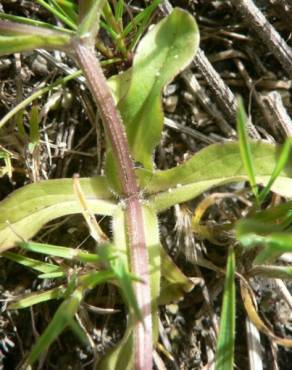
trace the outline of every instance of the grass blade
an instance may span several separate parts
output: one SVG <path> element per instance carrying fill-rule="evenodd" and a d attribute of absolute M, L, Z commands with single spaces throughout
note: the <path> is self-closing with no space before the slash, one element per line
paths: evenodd
<path fill-rule="evenodd" d="M 265 199 L 269 192 L 273 184 L 284 168 L 289 158 L 290 151 L 291 147 L 291 142 L 292 144 L 291 138 L 287 138 L 284 144 L 280 155 L 278 160 L 277 161 L 274 169 L 271 175 L 270 179 L 268 183 L 264 188 L 259 195 L 259 200 L 261 204 Z"/>
<path fill-rule="evenodd" d="M 77 312 L 81 301 L 83 297 L 83 289 L 79 288 L 73 292 L 71 296 L 66 299 L 59 307 L 56 312 L 53 318 L 47 327 L 42 335 L 40 336 L 35 345 L 32 349 L 26 361 L 28 364 L 32 365 L 39 357 L 44 351 L 48 349 L 51 344 L 63 331 L 72 321 L 74 316 Z"/>
<path fill-rule="evenodd" d="M 145 30 L 145 27 L 150 17 L 153 12 L 157 7 L 161 1 L 162 0 L 154 0 L 149 6 L 142 11 L 137 14 L 133 19 L 125 28 L 123 32 L 123 37 L 127 37 L 129 33 L 133 31 L 133 29 L 139 25 L 143 24 Z"/>
<path fill-rule="evenodd" d="M 140 13 L 142 15 L 141 20 L 141 22 L 138 28 L 135 32 L 135 35 L 133 39 L 129 48 L 130 50 L 134 50 L 142 35 L 145 30 L 150 19 L 153 13 L 158 6 L 161 2 L 161 0 L 154 0 L 151 5 L 150 5 L 146 8 Z"/>
<path fill-rule="evenodd" d="M 64 17 L 66 17 L 71 20 L 72 23 L 77 24 L 78 17 L 77 14 L 72 7 L 72 6 L 68 8 L 69 7 L 63 6 L 65 5 L 61 6 L 56 0 L 51 0 L 52 3 L 56 10 L 60 12 L 61 15 L 62 13 Z"/>
<path fill-rule="evenodd" d="M 247 119 L 242 100 L 241 98 L 238 99 L 237 120 L 237 129 L 239 140 L 239 144 L 242 161 L 246 170 L 251 188 L 257 200 L 258 200 L 258 188 L 256 182 L 256 177 L 254 167 L 253 159 L 250 145 L 248 140 L 248 136 L 246 128 Z"/>
<path fill-rule="evenodd" d="M 124 11 L 124 7 L 125 1 L 123 0 L 118 0 L 118 2 L 116 6 L 115 7 L 115 17 L 117 21 L 120 21 L 122 18 Z"/>
<path fill-rule="evenodd" d="M 28 294 L 24 296 L 9 304 L 7 308 L 10 310 L 21 309 L 25 308 L 44 302 L 55 299 L 59 299 L 63 297 L 66 291 L 66 290 L 65 286 L 61 286 L 56 288 L 48 290 L 44 292 L 36 292 Z"/>
<path fill-rule="evenodd" d="M 234 279 L 235 273 L 235 253 L 233 247 L 229 251 L 226 273 L 223 301 L 221 313 L 221 319 L 219 336 L 217 344 L 216 362 L 215 366 L 216 370 L 233 370 L 234 356 L 235 327 L 235 310 L 236 306 L 235 297 L 235 283 Z"/>
<path fill-rule="evenodd" d="M 83 250 L 66 247 L 46 244 L 33 242 L 20 242 L 18 245 L 23 248 L 30 251 L 43 254 L 51 255 L 56 257 L 60 257 L 71 260 L 76 260 L 82 262 L 90 262 L 94 263 L 100 260 L 99 256 L 94 254 L 89 253 Z"/>
<path fill-rule="evenodd" d="M 30 115 L 29 120 L 30 129 L 29 130 L 29 138 L 30 140 L 29 145 L 29 149 L 30 153 L 33 153 L 33 150 L 38 146 L 40 139 L 40 126 L 39 128 L 40 120 L 40 114 L 39 109 L 37 105 L 33 105 Z"/>
<path fill-rule="evenodd" d="M 64 271 L 58 266 L 50 263 L 47 263 L 15 253 L 11 252 L 3 252 L 2 256 L 10 260 L 22 265 L 33 269 L 44 274 L 54 273 L 57 272 L 61 272 L 63 275 Z"/>
<path fill-rule="evenodd" d="M 32 19 L 14 15 L 3 13 L 0 12 L 0 19 L 4 19 L 16 22 L 21 23 L 27 24 L 36 27 L 42 27 L 47 28 L 58 31 L 65 32 L 72 34 L 75 34 L 72 31 L 65 28 L 56 26 L 49 23 L 44 22 L 37 20 Z"/>
<path fill-rule="evenodd" d="M 77 30 L 77 26 L 68 16 L 64 15 L 64 13 L 56 9 L 56 7 L 49 5 L 46 1 L 42 0 L 36 0 L 36 1 L 50 12 L 53 14 L 65 24 L 74 30 Z"/>
<path fill-rule="evenodd" d="M 69 81 L 82 75 L 82 73 L 80 70 L 75 72 L 68 76 L 60 78 L 50 85 L 40 89 L 31 94 L 25 99 L 7 113 L 0 121 L 0 129 L 17 113 L 31 103 L 36 99 L 40 97 L 44 94 L 50 91 L 55 87 L 60 85 L 64 85 Z"/>

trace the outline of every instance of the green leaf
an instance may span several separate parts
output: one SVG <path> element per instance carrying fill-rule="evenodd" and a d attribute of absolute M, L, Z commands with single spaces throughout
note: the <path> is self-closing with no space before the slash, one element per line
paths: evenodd
<path fill-rule="evenodd" d="M 109 351 L 109 352 L 106 356 L 102 358 L 100 363 L 98 365 L 98 370 L 121 370 L 119 369 L 128 370 L 133 370 L 133 355 L 134 341 L 132 333 L 132 328 L 128 327 L 122 339 L 116 347 Z"/>
<path fill-rule="evenodd" d="M 229 251 L 227 265 L 222 307 L 220 321 L 220 328 L 219 335 L 217 343 L 217 347 L 215 369 L 218 370 L 234 370 L 234 354 L 235 332 L 235 316 L 236 312 L 235 289 L 235 283 L 234 279 L 235 275 L 235 255 L 234 250 L 232 247 Z"/>
<path fill-rule="evenodd" d="M 128 269 L 127 265 L 123 258 L 119 258 L 119 254 L 115 254 L 115 250 L 114 246 L 110 245 L 102 245 L 99 249 L 99 256 L 100 260 L 104 262 L 110 269 L 118 282 L 120 288 L 124 299 L 128 306 L 128 307 L 132 308 L 138 320 L 142 320 L 142 315 L 140 310 L 138 306 L 133 287 L 133 276 Z M 135 279 L 137 282 L 138 278 Z"/>
<path fill-rule="evenodd" d="M 292 251 L 292 234 L 286 228 L 286 220 L 284 217 L 284 222 L 277 222 L 273 223 L 267 222 L 264 219 L 260 220 L 256 218 L 248 218 L 237 222 L 236 229 L 236 237 L 244 248 L 249 248 L 262 247 L 253 262 L 257 264 L 261 264 L 274 261 L 279 256 L 284 253 Z M 291 217 L 290 220 L 289 224 L 291 224 Z"/>
<path fill-rule="evenodd" d="M 0 12 L 0 19 L 4 19 L 12 21 L 29 25 L 36 27 L 41 27 L 58 31 L 69 33 L 73 35 L 74 35 L 74 32 L 65 28 L 56 26 L 52 24 L 37 20 L 19 16 L 3 13 Z"/>
<path fill-rule="evenodd" d="M 97 263 L 100 259 L 97 254 L 92 254 L 84 250 L 65 247 L 41 243 L 31 242 L 20 242 L 18 245 L 22 248 L 33 252 L 50 255 L 57 257 L 60 257 L 65 259 L 74 260 L 81 262 L 90 263 Z M 46 272 L 45 270 L 41 272 Z"/>
<path fill-rule="evenodd" d="M 132 26 L 131 29 L 138 23 L 139 27 L 135 30 L 133 39 L 129 48 L 130 50 L 134 50 L 142 34 L 143 34 L 152 15 L 155 10 L 161 2 L 163 0 L 152 0 L 151 4 L 138 14 L 132 21 L 130 25 Z"/>
<path fill-rule="evenodd" d="M 145 30 L 145 26 L 150 18 L 154 11 L 161 2 L 161 0 L 153 0 L 151 4 L 136 15 L 131 21 L 125 28 L 123 32 L 123 37 L 125 37 L 129 35 L 132 31 L 135 31 L 134 41 L 136 40 L 135 39 L 139 38 L 142 30 L 144 31 Z M 138 24 L 139 25 L 139 29 L 137 29 Z"/>
<path fill-rule="evenodd" d="M 248 176 L 242 163 L 238 143 L 228 143 L 211 145 L 197 153 L 190 159 L 183 164 L 171 169 L 164 171 L 156 171 L 155 173 L 147 175 L 146 171 L 138 170 L 137 172 L 144 187 L 146 192 L 150 194 L 150 204 L 159 212 L 164 210 L 175 204 L 190 200 L 208 190 L 216 186 L 234 182 L 246 181 Z M 256 182 L 259 184 L 267 184 L 278 160 L 281 150 L 279 146 L 274 145 L 261 142 L 252 142 L 251 145 L 256 176 Z M 281 173 L 273 184 L 271 190 L 283 196 L 292 198 L 292 163 L 290 159 Z"/>
<path fill-rule="evenodd" d="M 60 85 L 64 85 L 69 81 L 82 75 L 82 71 L 76 71 L 68 76 L 57 79 L 55 82 L 50 85 L 47 85 L 31 94 L 12 109 L 3 117 L 1 118 L 0 123 L 0 129 L 16 114 L 26 107 L 36 99 L 40 97 L 44 94 L 48 92 L 53 90 L 53 88 Z M 22 137 L 25 137 L 25 132 L 23 128 L 21 128 L 22 132 Z"/>
<path fill-rule="evenodd" d="M 75 1 L 58 0 L 54 0 L 55 3 L 59 5 L 59 6 L 66 15 L 71 18 L 72 21 L 77 24 L 78 16 L 77 12 L 78 10 L 78 6 Z"/>
<path fill-rule="evenodd" d="M 82 14 L 82 18 L 78 28 L 78 34 L 80 38 L 88 38 L 89 42 L 94 43 L 96 37 L 99 29 L 99 24 L 101 12 L 106 0 L 84 1 L 84 0 L 80 2 L 80 11 Z"/>
<path fill-rule="evenodd" d="M 266 222 L 277 221 L 283 221 L 289 218 L 290 218 L 292 211 L 292 201 L 287 201 L 284 203 L 280 204 L 276 206 L 270 207 L 266 209 L 256 213 L 252 215 L 252 218 L 257 220 L 258 221 Z"/>
<path fill-rule="evenodd" d="M 267 236 L 254 233 L 250 233 L 244 234 L 239 237 L 239 240 L 244 247 L 252 247 L 261 246 L 262 249 L 255 258 L 254 263 L 258 264 L 269 263 L 275 260 L 279 256 L 284 253 L 292 251 L 292 233 L 273 233 Z"/>
<path fill-rule="evenodd" d="M 44 0 L 36 0 L 37 2 L 58 18 L 65 24 L 71 28 L 71 29 L 76 30 L 77 28 L 77 26 L 65 12 L 64 14 L 64 11 L 58 7 L 49 4 Z"/>
<path fill-rule="evenodd" d="M 163 87 L 190 63 L 198 47 L 199 35 L 196 23 L 193 17 L 185 11 L 177 8 L 149 31 L 139 44 L 134 57 L 133 67 L 124 73 L 116 76 L 110 80 L 110 85 L 119 103 L 118 107 L 120 111 L 125 124 L 130 147 L 134 159 L 142 164 L 147 170 L 152 170 L 153 166 L 152 161 L 153 152 L 160 139 L 163 123 L 163 114 L 161 102 L 161 94 Z M 112 157 L 107 165 L 111 169 L 114 165 Z M 107 170 L 112 174 L 114 170 Z"/>
<path fill-rule="evenodd" d="M 29 118 L 30 130 L 29 134 L 30 144 L 32 144 L 33 148 L 39 143 L 40 137 L 39 127 L 40 119 L 40 115 L 38 107 L 35 105 L 34 105 L 31 110 L 31 113 Z M 30 151 L 32 154 L 33 149 Z"/>
<path fill-rule="evenodd" d="M 161 261 L 161 289 L 159 297 L 159 305 L 166 304 L 176 301 L 182 298 L 185 294 L 190 292 L 194 287 L 194 283 L 186 276 L 183 273 L 175 264 L 170 257 L 166 252 L 162 246 L 160 247 Z"/>
<path fill-rule="evenodd" d="M 280 174 L 288 161 L 291 148 L 291 138 L 287 138 L 284 144 L 280 155 L 278 160 L 275 165 L 274 169 L 272 173 L 269 181 L 262 191 L 259 195 L 259 202 L 263 202 L 268 194 L 272 185 Z"/>
<path fill-rule="evenodd" d="M 48 36 L 43 33 L 40 27 L 38 35 L 22 35 L 12 36 L 0 36 L 0 55 L 10 54 L 18 52 L 30 51 L 39 48 L 44 48 L 47 50 L 54 49 L 65 50 L 69 45 L 71 37 L 64 33 L 57 36 Z"/>
<path fill-rule="evenodd" d="M 44 292 L 35 292 L 28 294 L 16 299 L 16 301 L 9 304 L 8 306 L 8 310 L 21 309 L 33 306 L 33 305 L 48 301 L 54 299 L 59 299 L 63 297 L 66 291 L 66 290 L 65 286 L 61 286 L 56 288 L 48 290 Z"/>
<path fill-rule="evenodd" d="M 117 5 L 115 7 L 115 17 L 117 21 L 120 21 L 121 17 L 122 18 L 124 11 L 125 4 L 125 0 L 118 0 Z"/>
<path fill-rule="evenodd" d="M 82 213 L 81 207 L 73 192 L 73 179 L 59 179 L 57 180 L 50 180 L 25 186 L 14 192 L 0 203 L 0 253 L 14 246 L 19 242 L 29 239 L 35 235 L 46 223 L 59 217 L 71 214 Z M 107 183 L 105 177 L 95 177 L 90 179 L 85 178 L 80 180 L 82 188 L 91 211 L 96 214 L 107 215 L 111 215 L 117 207 L 112 194 L 108 189 Z"/>
<path fill-rule="evenodd" d="M 247 173 L 249 182 L 253 192 L 258 202 L 258 189 L 256 181 L 256 175 L 254 167 L 253 158 L 250 142 L 249 141 L 246 127 L 247 123 L 247 119 L 242 100 L 241 98 L 238 98 L 237 121 L 237 130 L 239 138 L 239 145 L 242 161 L 245 167 L 246 173 Z"/>
<path fill-rule="evenodd" d="M 26 363 L 31 365 L 39 358 L 42 353 L 48 349 L 51 344 L 62 332 L 66 327 L 70 324 L 78 310 L 80 304 L 83 297 L 83 289 L 78 288 L 60 305 L 52 319 L 42 335 L 38 339 L 35 345 L 32 349 L 26 361 Z"/>
<path fill-rule="evenodd" d="M 124 264 L 121 260 L 116 259 L 112 261 L 111 261 L 110 265 L 113 272 L 119 284 L 124 300 L 127 304 L 132 309 L 135 314 L 136 318 L 141 321 L 142 319 L 142 314 L 140 309 L 137 303 L 137 301 L 133 287 L 133 281 L 131 277 L 130 272 L 126 270 L 126 268 Z"/>
<path fill-rule="evenodd" d="M 49 263 L 47 263 L 15 253 L 9 252 L 3 252 L 2 256 L 10 260 L 18 263 L 23 266 L 32 268 L 32 269 L 42 273 L 47 274 L 54 272 L 60 272 L 64 275 L 64 270 L 59 266 Z"/>
<path fill-rule="evenodd" d="M 56 288 L 52 289 L 42 292 L 35 292 L 28 294 L 16 299 L 16 300 L 8 305 L 8 310 L 21 309 L 26 308 L 39 303 L 45 302 L 49 300 L 62 298 L 70 292 L 70 287 L 73 292 L 72 286 L 74 289 L 77 280 L 78 282 L 78 287 L 84 289 L 93 289 L 97 285 L 101 284 L 114 279 L 114 274 L 110 271 L 97 271 L 99 272 L 89 273 L 84 275 L 78 276 L 78 281 L 75 277 L 74 281 L 70 281 L 68 286 L 62 285 Z"/>

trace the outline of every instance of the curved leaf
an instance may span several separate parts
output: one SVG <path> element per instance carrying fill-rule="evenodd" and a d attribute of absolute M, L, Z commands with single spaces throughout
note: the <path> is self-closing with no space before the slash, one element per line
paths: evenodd
<path fill-rule="evenodd" d="M 239 145 L 237 142 L 211 145 L 197 153 L 190 159 L 183 164 L 171 169 L 164 171 L 158 171 L 151 175 L 147 175 L 147 172 L 142 170 L 138 171 L 141 181 L 144 185 L 147 192 L 153 194 L 149 199 L 152 206 L 159 212 L 164 210 L 175 204 L 187 201 L 216 186 L 239 181 L 246 181 L 248 178 L 240 156 Z M 274 145 L 261 142 L 252 142 L 251 145 L 252 150 L 256 176 L 256 180 L 258 184 L 267 184 L 274 169 L 281 151 L 281 147 Z M 271 190 L 285 197 L 292 198 L 292 160 L 290 158 L 282 172 L 273 184 Z"/>
<path fill-rule="evenodd" d="M 73 179 L 58 179 L 52 180 L 44 181 L 26 186 L 14 192 L 0 203 L 0 252 L 10 248 L 22 239 L 29 239 L 39 231 L 43 225 L 50 221 L 59 217 L 71 214 L 81 213 L 82 209 L 76 197 L 73 192 Z M 85 178 L 80 180 L 87 202 L 93 213 L 104 215 L 111 215 L 116 207 L 112 194 L 108 189 L 107 183 L 105 177 L 97 177 L 90 179 Z"/>
<path fill-rule="evenodd" d="M 147 170 L 152 170 L 152 157 L 154 148 L 159 142 L 163 124 L 163 113 L 161 103 L 161 94 L 163 87 L 190 63 L 198 47 L 199 35 L 196 23 L 193 17 L 177 7 L 171 14 L 152 28 L 140 42 L 134 57 L 133 67 L 124 73 L 116 76 L 109 81 L 110 85 L 116 97 L 121 115 L 125 124 L 130 147 L 134 159 L 142 164 Z M 112 159 L 110 166 L 114 166 Z"/>

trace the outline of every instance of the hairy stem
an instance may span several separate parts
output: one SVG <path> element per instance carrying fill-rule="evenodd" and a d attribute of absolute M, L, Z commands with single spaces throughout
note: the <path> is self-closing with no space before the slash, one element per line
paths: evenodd
<path fill-rule="evenodd" d="M 130 264 L 131 272 L 143 279 L 143 283 L 134 283 L 134 288 L 138 304 L 143 316 L 143 322 L 137 322 L 134 329 L 134 353 L 135 370 L 152 370 L 152 329 L 150 280 L 148 268 L 148 253 L 146 247 L 142 208 L 139 192 L 139 187 L 135 176 L 133 159 L 132 160 L 126 135 L 122 121 L 107 83 L 98 60 L 93 49 L 82 44 L 80 40 L 75 40 L 73 44 L 77 60 L 87 80 L 88 85 L 94 98 L 101 116 L 106 133 L 110 141 L 112 149 L 120 176 L 124 200 L 126 205 L 126 219 L 128 231 L 130 255 Z"/>

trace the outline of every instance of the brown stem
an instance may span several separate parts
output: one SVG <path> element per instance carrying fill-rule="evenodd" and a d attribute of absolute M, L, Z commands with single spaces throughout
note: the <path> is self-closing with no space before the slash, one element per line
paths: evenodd
<path fill-rule="evenodd" d="M 146 247 L 143 217 L 139 188 L 136 179 L 134 169 L 134 164 L 130 154 L 127 138 L 121 118 L 97 58 L 93 49 L 83 45 L 80 40 L 75 40 L 73 44 L 77 60 L 87 80 L 88 85 L 93 95 L 103 122 L 106 133 L 109 138 L 121 181 L 123 195 L 126 205 L 126 219 L 129 241 L 131 272 L 143 279 L 143 283 L 135 283 L 134 288 L 138 304 L 143 316 L 143 322 L 137 322 L 134 329 L 134 356 L 135 370 L 152 370 L 152 329 L 150 280 L 148 268 L 148 253 Z"/>

